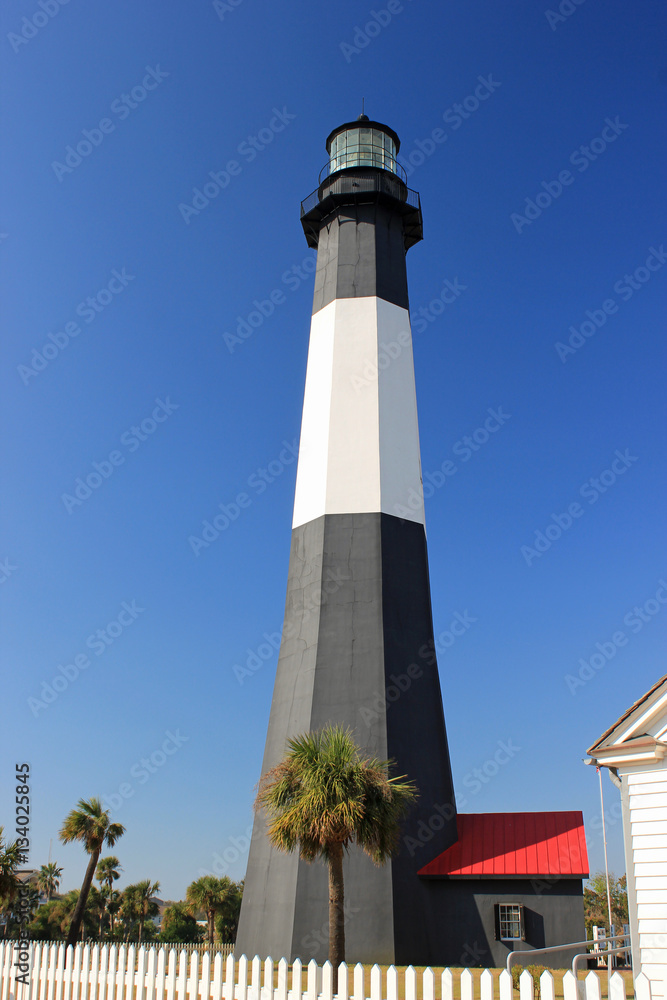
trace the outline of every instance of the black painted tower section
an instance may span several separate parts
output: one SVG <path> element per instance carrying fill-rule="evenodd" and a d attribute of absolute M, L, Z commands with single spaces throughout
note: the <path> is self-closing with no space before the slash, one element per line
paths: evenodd
<path fill-rule="evenodd" d="M 400 853 L 383 867 L 376 867 L 355 847 L 345 860 L 347 962 L 430 964 L 438 953 L 442 926 L 435 916 L 431 887 L 417 877 L 417 871 L 456 840 L 456 814 L 439 678 L 434 649 L 426 540 L 423 519 L 398 516 L 383 464 L 397 461 L 381 419 L 374 453 L 372 431 L 353 427 L 347 440 L 334 420 L 346 383 L 336 368 L 344 363 L 334 348 L 330 369 L 331 448 L 336 450 L 338 464 L 362 445 L 378 458 L 378 504 L 358 499 L 357 483 L 351 483 L 349 509 L 345 509 L 346 487 L 323 476 L 323 486 L 308 482 L 308 466 L 300 457 L 284 626 L 261 774 L 281 761 L 289 737 L 333 723 L 348 724 L 367 753 L 396 760 L 396 772 L 416 782 L 420 795 L 403 828 Z M 312 358 L 326 336 L 338 344 L 346 331 L 340 325 L 378 314 L 377 339 L 383 343 L 382 316 L 409 328 L 405 251 L 422 236 L 419 201 L 393 169 L 349 166 L 328 176 L 303 207 L 302 220 L 309 245 L 318 247 L 308 379 L 318 377 Z M 328 952 L 328 880 L 324 862 L 308 864 L 270 848 L 260 814 L 255 820 L 235 954 L 324 960 Z M 299 490 L 307 494 L 312 484 L 314 499 L 307 508 L 317 515 L 299 522 Z M 419 470 L 415 417 L 415 453 L 405 457 Z M 304 409 L 302 449 L 308 428 Z"/>

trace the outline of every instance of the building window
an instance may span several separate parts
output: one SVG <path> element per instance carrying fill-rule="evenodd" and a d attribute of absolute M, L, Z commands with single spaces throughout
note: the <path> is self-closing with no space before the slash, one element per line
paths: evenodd
<path fill-rule="evenodd" d="M 524 917 L 524 907 L 520 904 L 497 904 L 496 908 L 497 914 L 497 918 L 498 936 L 500 940 L 510 941 L 519 940 L 525 940 Z"/>

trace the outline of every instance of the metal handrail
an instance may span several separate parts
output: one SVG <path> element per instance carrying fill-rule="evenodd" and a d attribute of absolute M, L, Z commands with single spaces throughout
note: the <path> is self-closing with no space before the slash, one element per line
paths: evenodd
<path fill-rule="evenodd" d="M 593 952 L 592 954 L 588 952 L 578 954 L 574 956 L 572 963 L 572 971 L 575 976 L 577 975 L 577 970 L 578 960 L 582 958 L 588 959 L 592 957 L 598 957 L 602 958 L 616 954 L 626 953 L 624 954 L 631 953 L 631 948 L 629 945 L 626 947 L 619 947 L 612 949 L 600 949 L 598 953 Z"/>
<path fill-rule="evenodd" d="M 508 954 L 506 962 L 506 970 L 511 973 L 511 966 L 513 959 L 517 956 L 534 956 L 534 955 L 566 950 L 577 947 L 598 945 L 603 942 L 615 940 L 627 940 L 627 934 L 621 934 L 608 937 L 600 940 L 588 939 L 584 941 L 574 942 L 540 949 L 536 949 L 513 951 Z M 611 950 L 607 949 L 600 949 L 600 954 L 605 955 L 618 952 L 631 952 L 630 946 Z M 574 962 L 583 955 L 590 957 L 589 953 L 585 952 L 573 957 L 573 972 L 574 970 Z"/>

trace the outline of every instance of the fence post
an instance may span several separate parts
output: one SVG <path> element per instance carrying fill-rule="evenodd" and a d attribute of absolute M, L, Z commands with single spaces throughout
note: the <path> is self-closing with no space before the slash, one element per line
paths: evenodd
<path fill-rule="evenodd" d="M 435 976 L 433 970 L 428 966 L 423 973 L 423 985 L 422 983 L 423 1000 L 435 1000 Z"/>
<path fill-rule="evenodd" d="M 198 996 L 199 986 L 199 952 L 194 950 L 190 958 L 190 971 L 188 983 L 188 994 L 189 1000 L 199 1000 Z"/>
<path fill-rule="evenodd" d="M 234 1000 L 235 976 L 235 959 L 233 954 L 230 954 L 227 958 L 225 965 L 225 977 L 223 989 L 223 995 L 226 1000 Z"/>
<path fill-rule="evenodd" d="M 258 955 L 255 955 L 251 964 L 251 984 L 249 996 L 249 1000 L 260 1000 L 261 982 L 261 961 Z"/>
<path fill-rule="evenodd" d="M 534 984 L 532 975 L 526 970 L 524 970 L 519 977 L 519 986 L 520 1000 L 534 1000 Z"/>
<path fill-rule="evenodd" d="M 156 957 L 157 959 L 156 949 L 151 947 L 148 951 L 147 959 L 145 1000 L 155 1000 L 156 994 Z M 103 1000 L 102 996 L 99 1000 Z M 162 1000 L 161 996 L 158 1000 Z"/>
<path fill-rule="evenodd" d="M 405 969 L 405 1000 L 417 1000 L 416 983 L 416 973 L 414 967 L 410 965 Z"/>
<path fill-rule="evenodd" d="M 618 972 L 614 972 L 610 981 L 610 996 L 609 1000 L 626 1000 L 626 994 L 625 981 L 622 975 Z"/>
<path fill-rule="evenodd" d="M 303 983 L 303 973 L 301 960 L 298 958 L 293 962 L 292 969 L 292 986 L 293 1000 L 302 1000 L 303 991 L 302 987 Z"/>
<path fill-rule="evenodd" d="M 387 971 L 387 1000 L 398 1000 L 398 972 L 394 965 L 391 965 Z"/>
<path fill-rule="evenodd" d="M 167 951 L 165 948 L 161 948 L 158 953 L 157 960 L 157 964 L 155 990 L 157 1000 L 164 1000 L 165 988 L 165 971 L 167 955 Z"/>
<path fill-rule="evenodd" d="M 176 986 L 178 1000 L 185 1000 L 186 995 L 187 977 L 187 955 L 185 951 L 181 949 L 178 959 L 178 972 Z M 132 995 L 130 994 L 130 1000 L 132 1000 Z"/>
<path fill-rule="evenodd" d="M 441 980 L 442 1000 L 453 1000 L 453 974 L 450 968 L 445 968 L 442 973 Z"/>
<path fill-rule="evenodd" d="M 40 973 L 40 978 L 38 1000 L 45 1000 L 47 990 L 48 960 L 49 948 L 47 944 L 45 944 L 42 949 Z M 68 963 L 72 963 L 74 959 L 73 952 L 69 948 L 67 957 Z"/>
<path fill-rule="evenodd" d="M 377 963 L 372 966 L 370 978 L 370 1000 L 382 1000 L 382 982 L 381 969 Z"/>
<path fill-rule="evenodd" d="M 485 969 L 482 973 L 480 979 L 480 1000 L 494 1000 L 494 979 L 493 975 L 489 969 Z"/>
<path fill-rule="evenodd" d="M 651 996 L 650 981 L 644 973 L 640 973 L 635 980 L 635 1000 L 651 1000 Z"/>
<path fill-rule="evenodd" d="M 472 972 L 468 969 L 464 969 L 461 973 L 460 982 L 461 1000 L 474 1000 L 474 980 Z M 521 1000 L 528 1000 L 528 998 L 523 998 L 522 996 Z"/>
<path fill-rule="evenodd" d="M 246 956 L 242 955 L 239 960 L 238 967 L 238 1000 L 247 1000 L 248 994 L 248 961 Z M 234 1000 L 234 995 L 232 992 L 232 1000 Z"/>
<path fill-rule="evenodd" d="M 349 996 L 349 989 L 348 968 L 347 963 L 343 962 L 339 964 L 338 981 L 338 1000 L 348 1000 Z"/>
<path fill-rule="evenodd" d="M 62 1000 L 63 985 L 65 962 L 65 948 L 63 944 L 60 944 L 58 948 L 56 974 L 56 1000 Z"/>
<path fill-rule="evenodd" d="M 127 956 L 125 944 L 121 944 L 118 949 L 117 954 L 116 988 L 115 993 L 116 1000 L 123 1000 L 125 993 L 124 989 L 126 972 L 126 958 Z M 114 1000 L 110 995 L 109 1000 Z M 74 996 L 72 1000 L 77 1000 Z"/>
<path fill-rule="evenodd" d="M 272 959 L 269 955 L 265 960 L 264 964 L 263 987 L 263 993 L 261 994 L 262 1000 L 273 1000 L 274 963 Z"/>
<path fill-rule="evenodd" d="M 586 1000 L 601 1000 L 601 986 L 599 976 L 591 970 L 585 978 L 584 983 L 585 996 Z"/>
<path fill-rule="evenodd" d="M 541 1000 L 555 1000 L 555 987 L 554 978 L 552 974 L 549 970 L 545 970 L 540 977 L 540 996 Z"/>
<path fill-rule="evenodd" d="M 175 1000 L 176 985 L 177 955 L 176 949 L 172 947 L 169 951 L 169 955 L 168 968 L 166 982 L 166 1000 Z"/>
<path fill-rule="evenodd" d="M 276 1000 L 287 1000 L 288 988 L 288 964 L 286 959 L 282 958 L 278 963 L 277 989 L 276 994 Z"/>
<path fill-rule="evenodd" d="M 322 1000 L 333 1000 L 333 968 L 330 961 L 327 959 L 322 968 Z"/>
<path fill-rule="evenodd" d="M 202 956 L 200 977 L 200 995 L 203 1000 L 210 1000 L 211 992 L 211 955 L 210 951 L 205 951 Z M 158 997 L 157 1000 L 162 1000 L 162 997 Z"/>
<path fill-rule="evenodd" d="M 363 966 L 359 963 L 356 963 L 354 970 L 354 1000 L 366 1000 L 365 995 L 365 971 Z"/>
<path fill-rule="evenodd" d="M 307 975 L 307 994 L 308 1000 L 318 1000 L 319 988 L 319 984 L 321 981 L 321 974 L 317 962 L 313 959 L 311 959 L 308 964 Z"/>
<path fill-rule="evenodd" d="M 499 990 L 500 1000 L 513 1000 L 513 983 L 511 975 L 505 968 L 500 974 L 499 979 Z"/>
<path fill-rule="evenodd" d="M 564 1000 L 578 1000 L 578 980 L 572 971 L 570 969 L 564 974 L 562 983 Z"/>

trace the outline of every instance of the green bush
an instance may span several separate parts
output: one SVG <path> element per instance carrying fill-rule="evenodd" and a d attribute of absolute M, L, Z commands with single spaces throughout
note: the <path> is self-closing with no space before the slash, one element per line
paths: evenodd
<path fill-rule="evenodd" d="M 534 992 L 535 1000 L 541 1000 L 540 975 L 547 970 L 545 966 L 533 964 L 525 967 L 525 970 L 529 972 L 533 979 L 534 985 Z M 511 970 L 512 980 L 514 989 L 519 990 L 520 986 L 520 976 L 524 970 L 524 966 L 514 965 Z"/>

